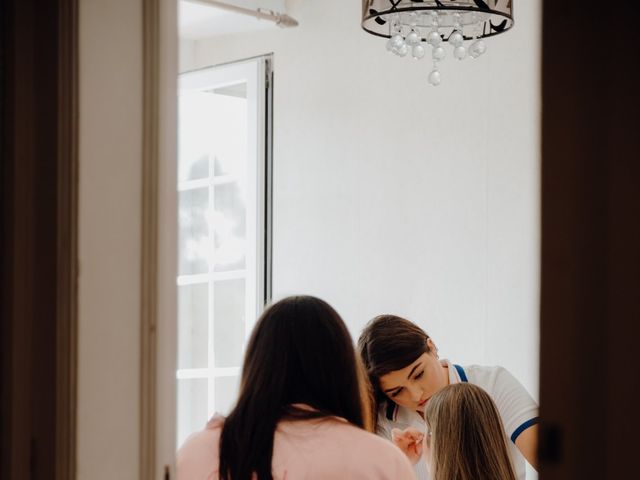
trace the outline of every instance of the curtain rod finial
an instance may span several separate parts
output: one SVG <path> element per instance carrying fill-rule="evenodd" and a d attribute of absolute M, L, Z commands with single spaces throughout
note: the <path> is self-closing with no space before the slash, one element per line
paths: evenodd
<path fill-rule="evenodd" d="M 295 27 L 299 25 L 298 21 L 288 15 L 284 14 L 279 14 L 276 23 L 277 25 L 282 28 L 286 28 Z"/>

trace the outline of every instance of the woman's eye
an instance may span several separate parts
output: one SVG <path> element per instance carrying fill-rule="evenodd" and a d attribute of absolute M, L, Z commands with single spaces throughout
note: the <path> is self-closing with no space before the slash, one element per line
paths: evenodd
<path fill-rule="evenodd" d="M 394 398 L 398 396 L 402 390 L 403 389 L 399 389 L 395 391 L 391 394 L 391 397 Z"/>
<path fill-rule="evenodd" d="M 420 379 L 423 376 L 424 372 L 423 370 L 422 372 L 421 372 L 414 377 L 414 380 Z"/>

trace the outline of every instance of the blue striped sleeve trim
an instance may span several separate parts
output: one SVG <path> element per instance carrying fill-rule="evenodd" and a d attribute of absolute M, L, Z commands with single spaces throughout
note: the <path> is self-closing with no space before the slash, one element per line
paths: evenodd
<path fill-rule="evenodd" d="M 511 440 L 514 444 L 520 434 L 525 430 L 533 425 L 539 423 L 539 417 L 535 417 L 520 425 L 513 433 L 511 436 Z"/>
<path fill-rule="evenodd" d="M 466 374 L 464 370 L 461 366 L 457 365 L 454 365 L 455 369 L 456 369 L 459 376 L 462 382 L 468 382 L 468 380 Z"/>

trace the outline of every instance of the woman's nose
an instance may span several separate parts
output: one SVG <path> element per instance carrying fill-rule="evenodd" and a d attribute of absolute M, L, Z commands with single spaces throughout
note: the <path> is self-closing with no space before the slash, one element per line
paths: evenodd
<path fill-rule="evenodd" d="M 420 387 L 416 386 L 413 387 L 409 389 L 412 401 L 418 402 L 420 401 L 422 397 L 423 391 Z"/>

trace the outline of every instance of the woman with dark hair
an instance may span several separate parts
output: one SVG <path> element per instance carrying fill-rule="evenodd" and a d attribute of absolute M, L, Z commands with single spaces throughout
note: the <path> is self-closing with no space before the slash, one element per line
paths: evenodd
<path fill-rule="evenodd" d="M 466 382 L 477 385 L 485 390 L 495 402 L 507 435 L 510 439 L 509 451 L 514 469 L 519 480 L 525 479 L 525 459 L 536 468 L 537 424 L 538 406 L 521 384 L 505 368 L 472 365 L 465 368 L 440 359 L 434 342 L 421 328 L 406 319 L 393 315 L 381 315 L 370 321 L 359 338 L 358 347 L 372 386 L 375 402 L 373 414 L 378 434 L 393 441 L 408 454 L 419 449 L 420 444 L 401 445 L 399 441 L 405 437 L 402 432 L 410 428 L 424 432 L 426 427 L 423 415 L 426 407 L 432 396 L 448 385 Z M 425 462 L 417 462 L 416 472 L 418 480 L 425 480 L 429 478 Z"/>
<path fill-rule="evenodd" d="M 297 296 L 279 301 L 266 310 L 254 328 L 245 355 L 238 401 L 227 418 L 214 416 L 205 429 L 191 436 L 177 453 L 178 480 L 225 480 L 314 479 L 348 478 L 353 479 L 414 479 L 414 474 L 408 460 L 396 447 L 366 431 L 372 428 L 367 381 L 359 362 L 346 326 L 336 311 L 324 301 L 310 296 Z"/>

